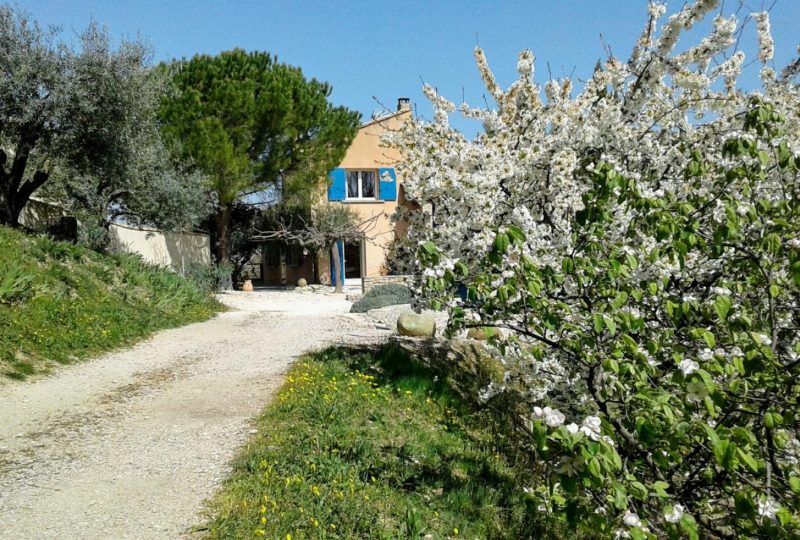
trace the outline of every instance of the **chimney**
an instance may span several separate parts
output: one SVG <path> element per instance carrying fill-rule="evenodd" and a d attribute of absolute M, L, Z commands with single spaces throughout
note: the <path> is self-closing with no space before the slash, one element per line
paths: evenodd
<path fill-rule="evenodd" d="M 406 97 L 400 97 L 397 101 L 397 112 L 403 111 L 407 111 L 411 110 L 411 105 L 410 98 Z"/>

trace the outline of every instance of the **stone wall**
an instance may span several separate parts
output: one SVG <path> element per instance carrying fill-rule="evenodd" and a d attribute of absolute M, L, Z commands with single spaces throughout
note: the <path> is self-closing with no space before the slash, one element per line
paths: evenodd
<path fill-rule="evenodd" d="M 366 276 L 362 277 L 362 292 L 366 293 L 376 286 L 390 284 L 400 284 L 407 285 L 411 283 L 412 277 L 408 275 L 385 275 L 381 276 Z"/>

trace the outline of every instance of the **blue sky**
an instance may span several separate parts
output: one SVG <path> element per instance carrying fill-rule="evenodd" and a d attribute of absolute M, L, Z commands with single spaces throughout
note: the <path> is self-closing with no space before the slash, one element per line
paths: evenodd
<path fill-rule="evenodd" d="M 471 54 L 477 42 L 483 47 L 503 87 L 514 81 L 517 52 L 529 47 L 537 57 L 536 67 L 539 83 L 547 80 L 549 63 L 553 78 L 572 74 L 582 79 L 590 75 L 595 62 L 604 56 L 600 34 L 616 55 L 626 59 L 646 20 L 647 0 L 560 0 L 468 1 L 440 0 L 395 2 L 383 1 L 330 1 L 136 0 L 23 0 L 17 4 L 42 24 L 62 26 L 66 39 L 84 28 L 92 18 L 108 28 L 112 36 L 141 37 L 153 47 L 155 61 L 191 56 L 198 52 L 215 53 L 237 47 L 271 52 L 284 62 L 303 67 L 304 74 L 333 84 L 333 102 L 361 111 L 365 118 L 381 106 L 373 98 L 393 109 L 399 96 L 411 97 L 420 115 L 430 117 L 430 108 L 421 93 L 422 80 L 438 88 L 442 94 L 460 103 L 462 96 L 475 105 L 483 102 L 484 91 Z M 783 67 L 796 52 L 800 35 L 800 0 L 778 0 L 771 13 L 776 46 L 776 67 Z M 754 28 L 751 23 L 740 47 L 753 59 Z M 743 14 L 770 5 L 774 0 L 746 0 Z M 667 0 L 668 14 L 680 8 L 682 0 Z M 757 84 L 754 72 L 742 82 L 747 86 Z M 463 122 L 455 124 L 468 132 L 477 128 Z M 728 12 L 739 0 L 726 0 Z"/>

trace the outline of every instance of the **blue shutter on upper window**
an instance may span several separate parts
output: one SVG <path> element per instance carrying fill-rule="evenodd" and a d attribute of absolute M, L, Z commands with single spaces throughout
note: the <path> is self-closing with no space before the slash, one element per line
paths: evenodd
<path fill-rule="evenodd" d="M 379 195 L 382 200 L 393 201 L 397 200 L 397 182 L 395 170 L 394 168 L 381 168 L 377 170 L 380 182 Z"/>
<path fill-rule="evenodd" d="M 345 169 L 341 168 L 334 168 L 329 174 L 329 180 L 330 182 L 328 192 L 328 201 L 343 201 L 346 197 L 346 179 Z"/>

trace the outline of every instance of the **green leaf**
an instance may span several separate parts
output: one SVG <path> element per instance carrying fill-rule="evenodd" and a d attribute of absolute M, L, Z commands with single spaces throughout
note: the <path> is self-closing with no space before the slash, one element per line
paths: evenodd
<path fill-rule="evenodd" d="M 604 316 L 604 318 L 605 324 L 611 334 L 616 334 L 617 327 L 616 324 L 611 316 Z"/>
<path fill-rule="evenodd" d="M 737 448 L 737 453 L 741 461 L 745 463 L 750 470 L 754 472 L 758 472 L 759 468 L 758 462 L 751 456 L 748 452 L 741 448 Z"/>
<path fill-rule="evenodd" d="M 617 509 L 622 510 L 626 509 L 628 505 L 627 500 L 627 493 L 624 486 L 618 482 L 613 483 L 614 491 L 614 505 Z"/>
<path fill-rule="evenodd" d="M 421 247 L 421 249 L 425 252 L 429 254 L 433 254 L 438 252 L 436 251 L 438 251 L 436 247 L 432 242 L 428 241 L 424 243 L 423 243 Z"/>
<path fill-rule="evenodd" d="M 604 319 L 602 314 L 596 313 L 593 317 L 594 331 L 599 334 L 603 332 L 604 326 Z"/>
<path fill-rule="evenodd" d="M 793 492 L 797 494 L 800 493 L 800 477 L 794 476 L 793 476 L 789 478 L 789 484 L 790 488 Z"/>
<path fill-rule="evenodd" d="M 667 498 L 669 494 L 665 491 L 670 487 L 668 483 L 664 481 L 657 481 L 652 484 L 652 489 L 656 494 L 658 496 L 662 498 Z"/>
<path fill-rule="evenodd" d="M 769 429 L 773 429 L 779 426 L 783 423 L 783 417 L 781 414 L 774 412 L 767 412 L 764 417 L 764 425 Z"/>
<path fill-rule="evenodd" d="M 648 491 L 644 484 L 638 481 L 633 481 L 628 484 L 628 489 L 631 493 L 631 495 L 641 500 L 646 500 L 648 495 Z"/>
<path fill-rule="evenodd" d="M 647 537 L 641 527 L 636 527 L 629 530 L 630 537 L 634 540 L 646 540 Z"/>
<path fill-rule="evenodd" d="M 600 479 L 602 475 L 601 474 L 601 469 L 599 461 L 595 456 L 588 461 L 587 468 L 590 474 L 596 478 Z"/>
<path fill-rule="evenodd" d="M 717 296 L 715 301 L 714 306 L 715 311 L 721 320 L 726 320 L 732 306 L 732 302 L 729 296 Z"/>
<path fill-rule="evenodd" d="M 699 536 L 696 521 L 690 514 L 686 513 L 681 517 L 680 523 L 681 527 L 687 534 L 690 540 L 699 540 Z"/>
<path fill-rule="evenodd" d="M 705 329 L 702 333 L 703 338 L 708 346 L 709 348 L 713 348 L 716 344 L 715 337 L 713 333 Z"/>
<path fill-rule="evenodd" d="M 611 305 L 615 308 L 618 309 L 625 305 L 629 297 L 628 293 L 624 291 L 620 291 L 616 296 L 614 300 Z"/>
<path fill-rule="evenodd" d="M 494 243 L 494 249 L 499 253 L 505 253 L 508 249 L 510 243 L 509 236 L 504 233 L 498 233 L 495 238 Z"/>
<path fill-rule="evenodd" d="M 526 239 L 525 235 L 520 228 L 514 225 L 507 225 L 506 228 L 507 233 L 511 241 L 515 243 L 522 242 Z"/>

